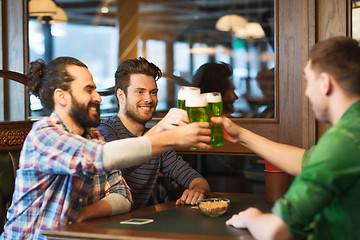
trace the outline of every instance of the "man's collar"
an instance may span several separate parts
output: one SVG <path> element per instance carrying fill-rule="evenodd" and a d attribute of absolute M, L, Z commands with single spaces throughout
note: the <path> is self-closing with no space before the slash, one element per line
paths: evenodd
<path fill-rule="evenodd" d="M 348 115 L 352 115 L 355 112 L 359 112 L 360 110 L 360 99 L 355 102 L 348 108 L 340 119 L 346 118 Z"/>
<path fill-rule="evenodd" d="M 126 129 L 131 135 L 136 137 L 136 135 L 135 135 L 126 127 L 121 119 L 118 114 L 115 116 L 115 119 L 120 122 L 124 129 Z M 145 125 L 144 130 L 141 135 L 144 135 L 149 129 L 149 127 L 148 129 Z"/>

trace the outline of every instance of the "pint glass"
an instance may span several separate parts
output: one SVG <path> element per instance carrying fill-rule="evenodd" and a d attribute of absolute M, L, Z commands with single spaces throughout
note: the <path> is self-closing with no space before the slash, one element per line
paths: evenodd
<path fill-rule="evenodd" d="M 208 120 L 210 124 L 210 128 L 212 132 L 212 136 L 211 145 L 215 147 L 223 146 L 224 144 L 223 130 L 220 124 L 216 124 L 212 122 L 211 121 L 211 117 L 220 116 L 222 116 L 223 108 L 222 98 L 220 92 L 210 92 L 212 93 L 208 93 L 202 94 L 207 97 L 206 98 L 208 103 L 207 108 L 207 110 Z"/>
<path fill-rule="evenodd" d="M 200 88 L 194 87 L 185 86 L 181 86 L 178 92 L 178 108 L 180 108 L 184 110 L 186 110 L 185 103 L 186 97 L 189 95 L 200 95 Z"/>
<path fill-rule="evenodd" d="M 207 110 L 207 98 L 202 95 L 198 94 L 194 94 L 192 95 L 188 95 L 186 98 L 185 106 L 188 114 L 189 120 L 191 122 L 206 122 L 208 121 Z"/>
<path fill-rule="evenodd" d="M 206 122 L 208 121 L 207 110 L 207 101 L 205 96 L 193 92 L 193 93 L 187 96 L 186 98 L 185 105 L 188 116 L 191 123 L 194 122 Z M 190 147 L 190 150 L 198 150 L 194 147 Z"/>

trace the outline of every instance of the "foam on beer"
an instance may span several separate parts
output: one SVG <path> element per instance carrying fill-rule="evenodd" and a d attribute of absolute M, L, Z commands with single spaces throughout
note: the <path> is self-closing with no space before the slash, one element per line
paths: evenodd
<path fill-rule="evenodd" d="M 214 93 L 216 94 L 210 93 L 204 93 L 204 94 L 206 97 L 208 103 L 213 103 L 222 102 L 222 98 L 220 93 Z"/>
<path fill-rule="evenodd" d="M 199 94 L 197 95 L 198 94 L 194 95 L 195 94 L 187 96 L 185 104 L 186 107 L 206 107 L 207 105 L 207 101 L 206 97 L 203 96 Z"/>
<path fill-rule="evenodd" d="M 178 94 L 178 100 L 186 100 L 189 95 L 193 94 L 197 93 L 195 94 L 200 94 L 200 88 L 194 87 L 183 86 L 179 89 Z"/>

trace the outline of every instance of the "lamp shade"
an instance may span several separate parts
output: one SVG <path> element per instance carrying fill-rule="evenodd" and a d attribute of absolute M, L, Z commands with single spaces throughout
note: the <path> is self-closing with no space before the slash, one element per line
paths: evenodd
<path fill-rule="evenodd" d="M 235 31 L 235 35 L 236 37 L 245 39 L 250 38 L 254 39 L 259 38 L 261 38 L 265 36 L 265 34 L 260 24 L 256 22 L 248 22 L 244 28 L 236 28 Z"/>
<path fill-rule="evenodd" d="M 68 19 L 66 12 L 60 7 L 57 7 L 57 10 L 55 14 L 53 15 L 52 16 L 52 21 L 51 19 L 50 23 L 57 23 L 66 22 Z"/>
<path fill-rule="evenodd" d="M 50 16 L 56 13 L 56 9 L 57 7 L 55 3 L 51 0 L 31 0 L 29 3 L 29 15 L 32 16 L 42 17 L 45 16 Z"/>
<path fill-rule="evenodd" d="M 239 28 L 243 27 L 247 24 L 247 20 L 243 17 L 235 14 L 229 14 L 221 17 L 216 23 L 216 29 L 220 30 L 221 31 L 234 31 L 235 28 Z"/>

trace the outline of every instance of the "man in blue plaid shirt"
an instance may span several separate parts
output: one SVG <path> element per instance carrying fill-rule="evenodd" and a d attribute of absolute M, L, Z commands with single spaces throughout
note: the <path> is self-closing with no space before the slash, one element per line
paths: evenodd
<path fill-rule="evenodd" d="M 46 65 L 42 60 L 31 62 L 28 75 L 30 91 L 39 98 L 44 107 L 52 112 L 51 116 L 42 119 L 34 124 L 25 141 L 20 157 L 12 203 L 8 211 L 6 225 L 0 239 L 47 239 L 40 232 L 45 229 L 49 229 L 62 225 L 97 217 L 112 215 L 130 211 L 132 202 L 130 190 L 118 169 L 139 164 L 150 158 L 174 147 L 187 147 L 194 146 L 200 149 L 210 149 L 211 132 L 208 123 L 188 124 L 154 134 L 138 138 L 121 140 L 109 143 L 105 143 L 100 133 L 93 128 L 99 124 L 100 120 L 99 105 L 101 101 L 100 95 L 95 91 L 96 87 L 90 73 L 85 65 L 76 59 L 68 57 L 60 57 Z"/>

